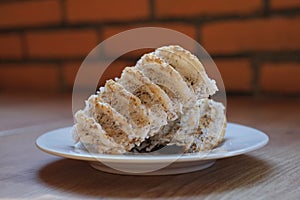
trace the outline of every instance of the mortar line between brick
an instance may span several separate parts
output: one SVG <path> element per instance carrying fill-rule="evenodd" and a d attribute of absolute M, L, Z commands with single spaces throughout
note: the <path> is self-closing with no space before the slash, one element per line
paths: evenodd
<path fill-rule="evenodd" d="M 67 24 L 67 10 L 66 1 L 64 0 L 60 0 L 61 8 L 61 13 L 62 21 L 61 25 L 63 26 Z"/>
<path fill-rule="evenodd" d="M 202 30 L 201 30 L 202 28 L 201 23 L 198 23 L 194 25 L 196 30 L 196 35 L 195 39 L 201 46 L 205 51 L 207 50 L 203 47 L 202 40 Z M 202 53 L 202 49 L 198 49 L 197 47 L 196 51 L 197 55 L 201 55 Z M 210 53 L 209 55 L 211 56 Z"/>
<path fill-rule="evenodd" d="M 104 38 L 103 27 L 95 27 L 95 31 L 97 35 L 97 39 L 98 41 L 97 40 L 98 44 L 97 45 L 104 40 Z"/>
<path fill-rule="evenodd" d="M 263 0 L 263 15 L 267 17 L 268 16 L 270 15 L 270 0 Z"/>
<path fill-rule="evenodd" d="M 20 34 L 21 43 L 22 57 L 23 60 L 28 60 L 29 58 L 29 47 L 26 39 L 26 35 L 25 31 L 22 31 L 18 34 Z"/>
<path fill-rule="evenodd" d="M 155 1 L 153 0 L 148 0 L 149 10 L 149 18 L 150 20 L 154 20 L 155 18 Z"/>
<path fill-rule="evenodd" d="M 67 90 L 67 86 L 66 82 L 64 78 L 63 65 L 60 61 L 59 63 L 57 63 L 58 79 L 58 91 L 62 93 L 66 91 Z"/>
<path fill-rule="evenodd" d="M 196 37 L 195 38 L 197 42 L 201 45 L 202 45 L 202 24 L 200 23 L 198 23 L 194 25 L 196 30 Z"/>
<path fill-rule="evenodd" d="M 253 73 L 252 82 L 252 90 L 255 97 L 260 97 L 261 95 L 261 91 L 259 83 L 260 79 L 260 64 L 259 60 L 255 57 L 251 59 L 251 65 Z"/>

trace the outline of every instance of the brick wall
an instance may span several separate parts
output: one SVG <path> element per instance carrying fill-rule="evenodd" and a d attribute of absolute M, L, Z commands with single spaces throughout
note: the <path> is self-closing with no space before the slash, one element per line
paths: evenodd
<path fill-rule="evenodd" d="M 175 29 L 188 35 L 200 42 L 213 57 L 223 77 L 228 93 L 259 95 L 300 95 L 300 0 L 250 0 L 246 1 L 234 0 L 220 0 L 216 1 L 200 0 L 61 0 L 1 0 L 0 5 L 0 92 L 24 90 L 38 92 L 47 91 L 56 92 L 71 91 L 76 72 L 81 62 L 90 50 L 106 38 L 121 31 L 135 27 L 150 26 L 160 26 Z M 114 62 L 103 79 L 117 76 L 126 65 L 132 64 L 141 52 L 139 51 L 125 56 Z"/>

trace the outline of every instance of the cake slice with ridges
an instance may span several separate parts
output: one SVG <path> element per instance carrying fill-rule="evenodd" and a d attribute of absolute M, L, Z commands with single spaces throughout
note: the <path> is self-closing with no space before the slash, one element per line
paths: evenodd
<path fill-rule="evenodd" d="M 138 69 L 154 83 L 163 89 L 174 103 L 180 113 L 182 113 L 182 107 L 187 107 L 192 105 L 195 103 L 196 97 L 192 90 L 188 86 L 180 74 L 173 68 L 168 64 L 158 57 L 153 53 L 150 53 L 144 55 L 137 63 L 135 67 Z"/>
<path fill-rule="evenodd" d="M 216 82 L 208 77 L 203 66 L 197 57 L 186 50 L 179 46 L 173 45 L 175 46 L 166 46 L 156 49 L 155 55 L 159 57 L 171 65 L 174 69 L 180 73 L 190 88 L 192 88 L 198 99 L 202 98 L 206 98 L 214 94 L 218 89 L 216 85 Z"/>
<path fill-rule="evenodd" d="M 112 80 L 108 80 L 103 88 L 102 86 L 98 93 L 98 97 L 100 101 L 109 104 L 113 108 L 119 113 L 124 116 L 129 124 L 131 124 L 135 135 L 136 133 L 136 144 L 138 144 L 146 138 L 150 129 L 151 116 L 149 115 L 146 107 L 141 103 L 140 99 L 128 91 L 120 84 Z"/>
<path fill-rule="evenodd" d="M 118 79 L 118 83 L 122 84 L 125 88 L 136 96 L 140 99 L 143 105 L 145 105 L 149 112 L 150 118 L 151 119 L 149 136 L 153 136 L 157 132 L 161 129 L 160 128 L 168 123 L 168 120 L 173 120 L 177 118 L 177 116 L 172 105 L 172 103 L 166 93 L 153 83 L 138 70 L 132 67 L 126 67 L 123 72 L 120 79 Z"/>

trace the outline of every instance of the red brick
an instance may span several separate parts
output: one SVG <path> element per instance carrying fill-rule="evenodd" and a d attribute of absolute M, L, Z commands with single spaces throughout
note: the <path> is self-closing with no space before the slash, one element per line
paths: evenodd
<path fill-rule="evenodd" d="M 182 23 L 167 23 L 169 24 L 163 23 L 146 23 L 148 24 L 131 25 L 125 26 L 127 25 L 119 26 L 110 26 L 106 28 L 103 29 L 102 35 L 104 39 L 106 39 L 114 35 L 122 32 L 126 30 L 135 29 L 133 28 L 153 27 L 158 27 L 171 29 L 180 32 L 189 36 L 195 39 L 196 37 L 196 29 L 194 26 Z M 153 50 L 151 49 L 142 49 L 140 50 L 133 51 L 131 52 L 126 54 L 125 56 L 129 56 L 134 57 L 137 59 L 143 55 L 145 53 L 151 52 Z M 113 55 L 118 54 L 118 49 L 115 49 L 109 48 L 106 53 L 110 54 L 108 55 Z M 177 40 L 172 43 L 173 44 L 178 44 L 175 42 L 180 42 Z M 188 49 L 192 50 L 193 46 Z M 144 37 L 148 37 L 146 36 L 144 35 Z"/>
<path fill-rule="evenodd" d="M 86 56 L 98 43 L 98 38 L 96 32 L 89 30 L 72 30 L 46 31 L 30 32 L 26 34 L 26 38 L 28 46 L 28 52 L 30 57 L 47 58 L 60 58 L 71 57 Z"/>
<path fill-rule="evenodd" d="M 201 15 L 210 15 L 231 14 L 229 15 L 236 14 L 245 14 L 257 11 L 261 9 L 262 5 L 262 1 L 258 0 L 244 1 L 242 2 L 238 0 L 221 0 L 217 1 L 199 0 L 176 0 L 178 1 L 170 0 L 155 0 L 155 15 L 159 17 L 187 17 Z"/>
<path fill-rule="evenodd" d="M 249 61 L 245 59 L 234 59 L 230 60 L 224 59 L 216 59 L 215 62 L 221 74 L 225 87 L 226 91 L 251 91 L 252 87 L 253 72 Z"/>
<path fill-rule="evenodd" d="M 185 24 L 183 23 L 167 23 L 169 24 L 161 23 L 151 23 L 147 24 L 132 25 L 114 26 L 110 26 L 103 29 L 103 38 L 105 39 L 121 32 L 132 29 L 136 28 L 149 27 L 159 27 L 166 28 L 178 31 L 187 35 L 193 38 L 196 38 L 196 29 L 194 26 Z"/>
<path fill-rule="evenodd" d="M 284 9 L 288 9 L 298 7 L 300 7 L 300 1 L 298 0 L 271 0 L 271 8 L 274 9 L 279 9 L 277 10 Z"/>
<path fill-rule="evenodd" d="M 103 1 L 99 0 L 89 0 L 88 2 L 84 0 L 67 0 L 66 4 L 67 6 L 67 20 L 72 23 L 84 22 L 111 21 L 120 21 L 140 19 L 144 19 L 148 17 L 149 13 L 148 4 L 148 0 L 128 0 L 124 1 L 118 0 Z"/>
<path fill-rule="evenodd" d="M 134 64 L 134 63 L 122 61 L 115 61 L 106 69 L 101 77 L 99 77 L 100 79 L 98 85 L 104 85 L 106 81 L 106 80 L 115 78 L 116 77 L 120 77 L 122 71 L 126 66 L 130 66 Z M 80 62 L 69 62 L 64 64 L 63 69 L 64 79 L 66 83 L 67 87 L 73 87 L 74 81 L 79 68 L 81 64 Z"/>
<path fill-rule="evenodd" d="M 271 18 L 273 19 L 247 20 L 214 23 L 205 25 L 202 30 L 202 36 L 203 46 L 211 53 L 222 53 L 220 54 L 254 51 L 263 51 L 272 50 L 276 51 L 281 50 L 296 50 L 300 48 L 300 18 Z"/>
<path fill-rule="evenodd" d="M 261 69 L 260 84 L 262 91 L 274 92 L 283 93 L 300 93 L 300 63 L 267 63 L 263 65 Z"/>
<path fill-rule="evenodd" d="M 22 47 L 20 35 L 16 34 L 1 34 L 0 37 L 0 58 L 21 58 L 23 54 L 22 51 Z"/>
<path fill-rule="evenodd" d="M 36 1 L 23 1 L 13 2 L 1 4 L 0 9 L 0 27 L 14 27 L 33 26 L 42 25 L 57 24 L 61 22 L 62 18 L 61 8 L 60 1 L 56 0 L 46 0 L 40 1 L 34 0 Z"/>
<path fill-rule="evenodd" d="M 56 65 L 48 64 L 0 64 L 0 86 L 1 90 L 12 91 L 43 91 L 47 92 L 48 91 L 59 91 L 58 69 Z"/>

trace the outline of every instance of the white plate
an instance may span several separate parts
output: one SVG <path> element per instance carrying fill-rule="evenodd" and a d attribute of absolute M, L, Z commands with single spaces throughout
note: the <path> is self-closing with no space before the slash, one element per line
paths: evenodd
<path fill-rule="evenodd" d="M 46 152 L 55 155 L 67 158 L 90 161 L 91 166 L 99 170 L 112 173 L 139 175 L 161 175 L 185 173 L 204 169 L 213 165 L 216 159 L 234 156 L 246 153 L 260 148 L 267 144 L 269 139 L 267 135 L 260 131 L 243 125 L 228 123 L 225 136 L 225 141 L 215 149 L 207 153 L 175 154 L 147 155 L 143 154 L 139 155 L 134 154 L 128 155 L 93 154 L 75 147 L 70 133 L 71 127 L 68 127 L 54 130 L 41 135 L 36 141 L 37 147 Z"/>

